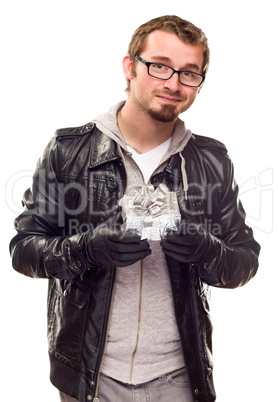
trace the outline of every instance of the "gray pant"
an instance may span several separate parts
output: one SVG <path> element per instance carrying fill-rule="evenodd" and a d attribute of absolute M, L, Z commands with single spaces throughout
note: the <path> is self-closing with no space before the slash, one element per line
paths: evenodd
<path fill-rule="evenodd" d="M 180 402 L 193 402 L 194 400 L 190 387 L 188 375 L 186 369 L 181 369 L 162 376 L 155 380 L 143 384 L 135 385 L 131 385 L 119 382 L 102 374 L 100 376 L 98 397 L 101 402 L 167 402 L 171 401 Z M 61 402 L 76 402 L 77 400 L 66 395 L 60 392 Z"/>

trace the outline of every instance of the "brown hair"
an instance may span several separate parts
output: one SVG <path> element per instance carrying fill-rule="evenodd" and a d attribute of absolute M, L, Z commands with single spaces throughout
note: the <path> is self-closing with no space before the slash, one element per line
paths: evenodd
<path fill-rule="evenodd" d="M 153 19 L 142 25 L 137 28 L 132 37 L 128 49 L 128 53 L 133 62 L 133 68 L 132 72 L 136 77 L 135 69 L 136 55 L 140 55 L 144 49 L 148 35 L 155 30 L 159 30 L 177 35 L 184 42 L 192 44 L 202 44 L 203 49 L 204 60 L 201 73 L 206 74 L 209 64 L 209 56 L 210 54 L 207 39 L 203 31 L 190 22 L 174 15 L 167 15 Z M 130 80 L 127 80 L 127 92 L 130 88 Z"/>

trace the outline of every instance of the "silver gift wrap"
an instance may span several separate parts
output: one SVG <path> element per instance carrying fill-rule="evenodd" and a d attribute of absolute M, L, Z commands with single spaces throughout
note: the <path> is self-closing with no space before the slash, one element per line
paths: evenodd
<path fill-rule="evenodd" d="M 155 191 L 152 185 L 137 187 L 133 196 L 124 196 L 119 202 L 119 204 L 122 208 L 122 213 L 124 222 L 123 227 L 124 230 L 135 230 L 140 235 L 142 239 L 157 240 L 163 239 L 169 230 L 177 230 L 181 219 L 176 193 L 169 191 L 166 185 L 161 184 L 160 184 Z"/>

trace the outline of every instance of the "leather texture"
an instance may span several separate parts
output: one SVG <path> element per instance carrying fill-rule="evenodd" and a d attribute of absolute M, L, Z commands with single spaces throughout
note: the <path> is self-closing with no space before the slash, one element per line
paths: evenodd
<path fill-rule="evenodd" d="M 82 236 L 119 212 L 117 202 L 124 194 L 126 182 L 125 169 L 114 142 L 90 123 L 86 126 L 58 130 L 55 137 L 51 140 L 38 164 L 34 177 L 33 188 L 25 193 L 23 201 L 26 210 L 14 221 L 17 234 L 12 240 L 10 247 L 14 268 L 25 275 L 38 278 L 47 278 L 49 282 L 48 305 L 48 337 L 51 368 L 51 380 L 57 388 L 80 401 L 91 400 L 95 394 L 102 357 L 104 350 L 116 267 L 88 264 L 80 247 Z M 238 189 L 233 176 L 233 166 L 224 145 L 215 140 L 204 137 L 193 135 L 183 152 L 189 186 L 186 198 L 183 188 L 180 155 L 173 155 L 164 171 L 152 177 L 151 182 L 155 187 L 164 182 L 171 191 L 176 191 L 182 217 L 202 226 L 209 234 L 209 243 L 204 257 L 200 262 L 184 263 L 166 255 L 173 295 L 176 318 L 182 342 L 184 354 L 194 396 L 198 401 L 211 402 L 216 398 L 213 382 L 212 343 L 211 335 L 212 331 L 209 308 L 209 285 L 224 288 L 234 288 L 246 284 L 257 272 L 260 247 L 254 239 L 252 231 L 245 223 L 245 214 L 238 197 Z"/>

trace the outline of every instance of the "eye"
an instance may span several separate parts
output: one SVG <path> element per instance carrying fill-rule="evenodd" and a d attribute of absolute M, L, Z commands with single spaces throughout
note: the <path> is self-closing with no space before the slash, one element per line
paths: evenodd
<path fill-rule="evenodd" d="M 182 74 L 186 77 L 194 77 L 194 73 L 191 73 L 191 71 L 183 71 Z"/>
<path fill-rule="evenodd" d="M 156 70 L 161 72 L 169 70 L 168 69 L 168 67 L 162 64 L 152 64 L 152 67 Z"/>
<path fill-rule="evenodd" d="M 165 73 L 169 71 L 169 67 L 165 66 L 164 64 L 155 63 L 151 64 L 151 66 L 152 70 L 157 72 L 160 73 Z"/>
<path fill-rule="evenodd" d="M 154 67 L 158 69 L 163 69 L 164 67 L 164 65 L 159 64 L 155 64 Z"/>
<path fill-rule="evenodd" d="M 182 71 L 181 74 L 185 77 L 191 79 L 195 78 L 196 77 L 195 73 L 188 71 Z"/>

